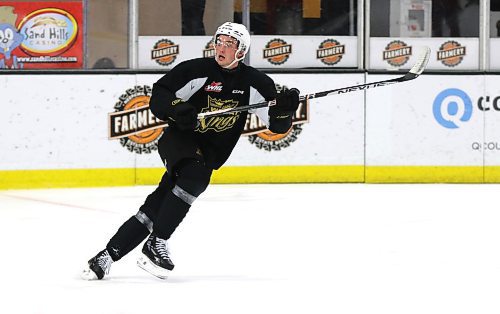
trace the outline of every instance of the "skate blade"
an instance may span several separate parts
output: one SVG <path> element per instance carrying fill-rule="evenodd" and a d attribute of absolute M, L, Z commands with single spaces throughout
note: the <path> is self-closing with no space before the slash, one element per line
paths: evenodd
<path fill-rule="evenodd" d="M 141 254 L 137 260 L 137 265 L 144 270 L 154 276 L 163 280 L 167 279 L 170 272 L 169 270 L 160 267 L 154 264 L 143 254 Z"/>
<path fill-rule="evenodd" d="M 81 274 L 81 278 L 84 280 L 88 280 L 89 281 L 94 280 L 98 280 L 98 278 L 96 274 L 87 266 L 82 272 Z"/>

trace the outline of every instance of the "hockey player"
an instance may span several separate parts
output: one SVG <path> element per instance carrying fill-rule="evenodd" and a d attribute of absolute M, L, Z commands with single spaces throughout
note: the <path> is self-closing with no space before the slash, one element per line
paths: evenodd
<path fill-rule="evenodd" d="M 228 158 L 236 144 L 244 128 L 248 112 L 244 111 L 206 118 L 197 121 L 197 113 L 206 112 L 267 101 L 276 100 L 276 105 L 253 110 L 266 124 L 271 132 L 285 133 L 290 129 L 293 115 L 299 105 L 299 93 L 297 89 L 286 90 L 277 94 L 273 80 L 265 74 L 241 62 L 249 50 L 250 36 L 244 25 L 228 22 L 219 27 L 214 36 L 215 58 L 199 58 L 180 63 L 154 84 L 150 101 L 150 109 L 157 118 L 167 121 L 169 125 L 160 139 L 158 145 L 160 157 L 165 165 L 166 171 L 155 191 L 149 195 L 137 213 L 126 221 L 109 241 L 104 249 L 88 261 L 88 266 L 84 271 L 82 277 L 89 280 L 102 278 L 109 273 L 111 263 L 119 260 L 147 238 L 137 263 L 142 268 L 157 277 L 165 279 L 174 267 L 167 246 L 167 241 L 184 218 L 193 202 L 207 188 L 213 170 L 221 167 Z"/>

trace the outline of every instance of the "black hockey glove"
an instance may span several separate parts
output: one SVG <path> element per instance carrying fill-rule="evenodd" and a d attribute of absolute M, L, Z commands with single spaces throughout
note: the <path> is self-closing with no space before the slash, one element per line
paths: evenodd
<path fill-rule="evenodd" d="M 293 115 L 298 108 L 299 102 L 299 97 L 300 93 L 298 89 L 294 88 L 290 89 L 284 89 L 276 98 L 276 105 L 270 107 L 269 112 L 269 116 L 273 118 L 287 118 L 287 116 Z"/>
<path fill-rule="evenodd" d="M 294 114 L 298 108 L 299 104 L 299 97 L 300 93 L 298 89 L 293 88 L 291 89 L 284 89 L 276 98 L 276 105 L 269 107 L 269 113 L 270 121 L 269 130 L 275 133 L 286 133 L 290 129 L 292 122 L 292 118 Z"/>
<path fill-rule="evenodd" d="M 185 131 L 190 130 L 194 130 L 197 126 L 198 122 L 197 117 L 197 111 L 195 107 L 191 104 L 187 102 L 182 102 L 182 101 L 173 106 L 173 113 L 171 118 L 179 130 Z"/>

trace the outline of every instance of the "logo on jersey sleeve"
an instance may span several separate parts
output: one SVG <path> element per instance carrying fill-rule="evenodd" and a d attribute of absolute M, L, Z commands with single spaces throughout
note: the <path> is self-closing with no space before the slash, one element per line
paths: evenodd
<path fill-rule="evenodd" d="M 239 112 L 234 112 L 218 116 L 214 116 L 205 118 L 200 120 L 200 123 L 196 130 L 198 132 L 202 133 L 206 132 L 210 130 L 217 132 L 221 132 L 232 128 L 240 116 Z M 239 102 L 231 99 L 227 100 L 223 100 L 215 98 L 208 96 L 208 102 L 207 107 L 202 108 L 201 112 L 210 112 L 230 108 L 235 108 Z"/>
<path fill-rule="evenodd" d="M 213 82 L 205 87 L 205 91 L 210 92 L 221 92 L 223 87 L 222 83 L 221 82 L 217 82 L 213 81 Z"/>

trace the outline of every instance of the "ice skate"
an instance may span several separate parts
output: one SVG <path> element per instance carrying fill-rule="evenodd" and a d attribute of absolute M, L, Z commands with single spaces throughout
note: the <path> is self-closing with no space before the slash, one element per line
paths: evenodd
<path fill-rule="evenodd" d="M 87 267 L 83 271 L 81 277 L 85 280 L 101 280 L 104 276 L 108 274 L 110 270 L 110 267 L 113 261 L 107 250 L 106 249 L 101 251 L 94 257 L 89 260 Z"/>
<path fill-rule="evenodd" d="M 153 275 L 161 279 L 167 279 L 168 276 L 171 270 L 175 267 L 170 258 L 166 240 L 159 238 L 151 234 L 143 246 L 142 253 L 137 261 L 137 265 L 141 268 Z"/>

